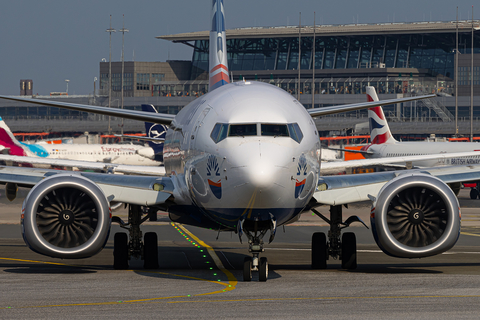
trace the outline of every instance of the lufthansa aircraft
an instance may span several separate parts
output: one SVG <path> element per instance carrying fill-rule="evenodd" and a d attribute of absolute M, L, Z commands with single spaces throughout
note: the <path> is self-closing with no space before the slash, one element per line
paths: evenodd
<path fill-rule="evenodd" d="M 329 256 L 341 259 L 343 268 L 354 269 L 357 263 L 355 234 L 340 231 L 359 218 L 342 219 L 342 204 L 367 200 L 372 200 L 371 222 L 373 234 L 380 248 L 389 255 L 406 258 L 420 258 L 448 251 L 458 239 L 460 228 L 459 202 L 446 183 L 480 178 L 479 166 L 463 166 L 381 173 L 325 177 L 320 175 L 320 143 L 318 133 L 312 117 L 408 101 L 419 98 L 407 98 L 306 110 L 303 105 L 288 93 L 273 85 L 252 81 L 229 83 L 226 49 L 223 0 L 213 0 L 211 9 L 213 14 L 210 41 L 210 92 L 187 105 L 176 116 L 54 102 L 6 97 L 1 98 L 116 116 L 168 125 L 164 148 L 165 176 L 136 176 L 54 171 L 28 168 L 0 167 L 0 180 L 8 185 L 33 187 L 24 201 L 21 221 L 24 240 L 31 249 L 38 253 L 57 258 L 83 258 L 93 256 L 104 248 L 112 221 L 121 224 L 130 233 L 116 233 L 114 239 L 114 268 L 127 269 L 130 257 L 142 257 L 145 268 L 158 268 L 157 234 L 150 232 L 143 237 L 139 226 L 148 218 L 141 206 L 168 211 L 171 221 L 222 231 L 235 231 L 241 239 L 246 236 L 251 256 L 244 259 L 243 277 L 246 282 L 252 280 L 252 271 L 258 271 L 260 281 L 266 281 L 268 276 L 267 258 L 258 256 L 264 251 L 264 235 L 271 243 L 278 227 L 297 220 L 303 211 L 311 209 L 329 223 L 331 229 L 328 235 L 318 232 L 312 235 L 312 268 L 325 268 Z M 129 222 L 111 216 L 109 204 L 112 200 L 129 204 Z M 332 205 L 329 219 L 321 215 L 315 208 L 323 204 Z"/>

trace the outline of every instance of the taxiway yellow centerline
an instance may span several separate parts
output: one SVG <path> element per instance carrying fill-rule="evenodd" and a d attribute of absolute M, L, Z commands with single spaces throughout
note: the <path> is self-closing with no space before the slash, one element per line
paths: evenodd
<path fill-rule="evenodd" d="M 199 244 L 207 249 L 208 252 L 218 269 L 224 273 L 227 277 L 229 286 L 227 288 L 228 291 L 234 290 L 238 282 L 231 272 L 224 267 L 222 262 L 216 254 L 213 248 L 201 240 L 192 233 L 181 224 L 174 224 L 180 228 Z M 197 294 L 200 295 L 205 295 L 214 294 L 220 292 L 212 292 L 214 293 Z"/>
<path fill-rule="evenodd" d="M 212 247 L 201 240 L 182 225 L 173 223 L 170 225 L 179 227 L 201 246 L 205 247 L 218 269 L 222 271 L 227 277 L 228 283 L 199 278 L 190 276 L 161 272 L 138 270 L 126 270 L 132 272 L 145 273 L 165 275 L 201 281 L 223 285 L 226 289 L 194 295 L 192 296 L 200 296 L 217 294 L 229 291 L 234 290 L 238 282 L 231 272 L 226 269 Z M 88 306 L 111 305 L 131 303 L 148 303 L 159 302 L 159 300 L 163 300 L 179 298 L 186 298 L 191 296 L 189 295 L 178 295 L 180 296 L 161 297 L 141 299 L 119 301 L 83 303 L 75 304 L 61 304 L 37 306 L 28 306 L 14 307 L 15 309 L 32 308 L 66 307 L 79 306 Z M 78 267 L 95 269 L 95 267 L 74 265 L 60 263 L 41 261 L 20 259 L 0 257 L 0 260 L 4 260 L 13 261 L 54 265 L 59 266 Z M 0 307 L 0 309 L 9 309 L 13 307 Z"/>

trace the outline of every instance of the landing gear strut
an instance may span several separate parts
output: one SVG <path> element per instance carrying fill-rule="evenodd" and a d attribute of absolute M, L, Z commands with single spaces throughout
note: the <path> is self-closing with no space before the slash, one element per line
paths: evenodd
<path fill-rule="evenodd" d="M 268 221 L 270 227 L 264 228 L 265 221 L 259 222 L 260 221 L 255 221 L 246 228 L 244 230 L 244 221 L 239 221 L 239 227 L 238 232 L 241 242 L 241 237 L 244 231 L 248 239 L 249 247 L 249 251 L 252 255 L 252 257 L 245 257 L 243 267 L 243 277 L 244 281 L 252 281 L 252 271 L 258 271 L 259 277 L 259 281 L 264 282 L 268 280 L 268 262 L 266 257 L 259 258 L 260 253 L 264 252 L 263 244 L 264 246 L 263 238 L 270 229 L 270 234 L 269 243 L 273 240 L 276 230 L 276 223 L 272 215 L 271 221 Z M 260 226 L 261 223 L 264 226 Z"/>
<path fill-rule="evenodd" d="M 343 269 L 356 269 L 357 265 L 356 244 L 356 239 L 355 234 L 351 232 L 347 232 L 342 235 L 341 230 L 347 227 L 353 222 L 361 222 L 364 226 L 368 228 L 362 220 L 356 216 L 351 216 L 344 222 L 342 222 L 342 206 L 339 205 L 330 207 L 330 220 L 313 208 L 311 210 L 330 225 L 330 229 L 328 233 L 328 241 L 324 233 L 320 232 L 317 232 L 312 235 L 312 248 L 311 252 L 312 256 L 312 269 L 327 269 L 327 260 L 331 257 L 334 259 L 341 259 Z"/>
<path fill-rule="evenodd" d="M 128 223 L 126 223 L 116 216 L 112 217 L 112 222 L 120 223 L 120 227 L 128 230 L 128 234 L 123 232 L 115 234 L 114 239 L 114 269 L 128 269 L 129 261 L 131 257 L 139 258 L 144 260 L 144 269 L 156 269 L 159 267 L 158 260 L 158 242 L 156 232 L 148 232 L 145 234 L 144 241 L 142 241 L 142 232 L 140 229 L 140 225 L 151 217 L 152 210 L 144 210 L 140 205 L 129 205 L 128 212 Z"/>

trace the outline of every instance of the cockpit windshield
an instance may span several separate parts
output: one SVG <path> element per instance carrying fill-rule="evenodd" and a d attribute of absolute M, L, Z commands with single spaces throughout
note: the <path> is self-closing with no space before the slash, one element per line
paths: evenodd
<path fill-rule="evenodd" d="M 287 126 L 286 124 L 261 124 L 261 135 L 264 136 L 272 136 L 276 137 L 279 136 L 283 136 L 288 137 L 289 135 L 288 131 Z"/>
<path fill-rule="evenodd" d="M 230 137 L 235 136 L 245 137 L 246 136 L 256 136 L 257 134 L 257 125 L 255 124 L 234 124 L 230 125 L 230 128 L 228 136 Z"/>
<path fill-rule="evenodd" d="M 214 142 L 217 143 L 229 137 L 237 137 L 258 136 L 260 131 L 260 136 L 281 137 L 289 137 L 298 143 L 302 142 L 303 136 L 302 131 L 297 123 L 281 124 L 266 124 L 262 123 L 240 124 L 235 124 L 217 123 L 214 127 L 211 133 L 211 137 Z"/>

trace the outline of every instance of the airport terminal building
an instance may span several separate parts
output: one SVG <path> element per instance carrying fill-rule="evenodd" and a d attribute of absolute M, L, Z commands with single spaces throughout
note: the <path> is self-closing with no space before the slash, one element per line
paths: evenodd
<path fill-rule="evenodd" d="M 474 104 L 474 119 L 480 117 L 480 21 L 462 21 L 458 22 L 458 74 L 455 73 L 456 59 L 455 53 L 457 24 L 453 22 L 391 23 L 377 24 L 324 25 L 296 27 L 244 28 L 226 30 L 230 74 L 233 81 L 253 80 L 269 82 L 282 88 L 299 98 L 306 108 L 317 107 L 365 101 L 365 86 L 370 85 L 376 86 L 380 99 L 429 93 L 436 93 L 438 97 L 429 101 L 397 105 L 386 108 L 387 117 L 393 120 L 392 131 L 398 122 L 400 129 L 419 134 L 433 133 L 450 135 L 454 133 L 455 84 L 458 80 L 458 103 L 459 121 L 468 120 L 470 112 L 470 87 L 473 80 Z M 141 103 L 152 103 L 162 112 L 176 113 L 187 103 L 208 91 L 209 31 L 196 32 L 162 36 L 156 38 L 184 44 L 193 48 L 192 61 L 142 62 L 125 62 L 124 81 L 125 108 L 140 108 Z M 14 122 L 26 116 L 46 121 L 62 117 L 81 118 L 89 117 L 101 121 L 102 117 L 76 114 L 71 111 L 58 111 L 23 106 L 9 102 L 0 101 L 0 110 L 4 118 Z M 339 130 L 351 128 L 357 123 L 366 121 L 366 112 L 357 111 L 346 115 L 340 115 L 317 120 L 317 125 L 324 131 Z M 100 62 L 100 75 L 99 91 L 88 97 L 77 97 L 77 103 L 108 105 L 109 62 Z M 112 107 L 118 107 L 121 94 L 121 62 L 112 62 Z M 471 68 L 472 34 L 474 64 Z M 138 130 L 141 126 L 132 124 L 132 131 Z M 55 97 L 70 101 L 70 97 Z"/>

